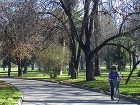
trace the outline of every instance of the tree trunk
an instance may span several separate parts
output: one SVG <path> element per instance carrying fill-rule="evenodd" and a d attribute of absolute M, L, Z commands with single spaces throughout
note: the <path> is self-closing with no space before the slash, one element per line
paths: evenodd
<path fill-rule="evenodd" d="M 24 67 L 23 74 L 27 74 L 28 68 L 26 64 Z"/>
<path fill-rule="evenodd" d="M 41 65 L 42 64 L 38 63 L 38 70 L 41 71 Z"/>
<path fill-rule="evenodd" d="M 94 69 L 93 65 L 94 67 L 93 63 L 92 58 L 87 58 L 86 60 L 85 58 L 86 64 L 86 81 L 90 81 L 95 80 L 94 75 Z"/>
<path fill-rule="evenodd" d="M 101 74 L 99 66 L 99 54 L 97 52 L 95 55 L 95 65 L 94 76 L 101 76 Z"/>
<path fill-rule="evenodd" d="M 31 64 L 31 69 L 34 70 L 34 60 Z"/>
<path fill-rule="evenodd" d="M 100 39 L 98 39 L 101 34 L 100 32 L 101 30 L 100 29 L 100 25 L 98 13 L 98 6 L 96 6 L 94 17 L 94 37 L 93 35 L 94 39 L 95 47 L 99 46 L 98 45 L 98 40 Z M 94 76 L 100 76 L 101 74 L 100 75 L 99 64 L 99 56 L 98 51 L 95 55 L 95 60 L 94 58 L 95 65 Z"/>
<path fill-rule="evenodd" d="M 71 79 L 76 79 L 77 77 L 77 72 L 75 68 L 75 59 L 72 55 L 71 59 L 69 67 L 70 66 L 69 68 Z"/>
<path fill-rule="evenodd" d="M 11 68 L 11 62 L 9 62 L 8 65 L 8 76 L 10 76 Z"/>
<path fill-rule="evenodd" d="M 117 51 L 118 57 L 117 61 L 118 65 L 118 71 L 121 71 L 121 64 L 122 66 L 121 62 L 121 58 L 122 60 L 121 55 L 121 47 L 117 47 Z"/>
<path fill-rule="evenodd" d="M 10 54 L 7 58 L 8 71 L 8 76 L 10 76 L 11 68 L 11 59 Z"/>
<path fill-rule="evenodd" d="M 71 63 L 71 59 L 69 62 L 68 72 L 68 76 L 72 75 L 71 74 L 71 66 L 72 68 Z"/>
<path fill-rule="evenodd" d="M 136 63 L 136 56 L 134 55 L 132 55 L 133 63 L 133 68 Z M 135 53 L 135 52 L 134 51 L 134 53 Z"/>
<path fill-rule="evenodd" d="M 131 73 L 132 65 L 131 67 L 132 63 L 131 54 L 129 51 L 129 57 L 130 67 L 130 71 Z"/>
<path fill-rule="evenodd" d="M 75 48 L 69 50 L 71 50 L 71 51 L 69 64 L 69 68 L 68 75 L 72 76 L 71 77 L 71 79 L 76 79 L 77 77 L 77 72 L 75 68 L 76 57 L 75 54 L 76 53 L 74 49 Z"/>
<path fill-rule="evenodd" d="M 81 53 L 81 47 L 79 46 L 77 53 L 77 57 L 75 61 L 75 70 L 77 71 L 76 74 L 77 72 L 77 76 L 78 78 L 79 66 L 80 59 Z"/>
<path fill-rule="evenodd" d="M 83 70 L 84 70 L 84 58 L 85 57 L 81 56 L 80 63 L 80 69 Z"/>
<path fill-rule="evenodd" d="M 24 65 L 23 69 L 24 67 L 23 74 L 26 74 L 28 69 L 28 63 L 26 59 L 24 62 Z"/>
<path fill-rule="evenodd" d="M 5 71 L 6 65 L 4 62 L 4 59 L 2 63 L 3 71 Z"/>
<path fill-rule="evenodd" d="M 70 76 L 71 74 L 71 79 L 76 79 L 77 77 L 77 70 L 75 68 L 76 63 L 75 65 L 76 61 L 76 48 L 75 39 L 72 35 L 72 40 L 70 40 L 70 47 L 69 45 L 71 53 L 70 56 L 69 70 Z M 71 34 L 73 34 L 72 32 Z"/>
<path fill-rule="evenodd" d="M 134 71 L 137 67 L 137 66 L 140 62 L 140 61 L 137 61 L 133 66 L 133 67 L 125 83 L 126 84 L 129 82 L 130 78 L 132 75 Z"/>
<path fill-rule="evenodd" d="M 63 38 L 59 40 L 61 41 L 60 42 L 63 47 L 62 52 L 63 56 L 64 55 L 66 48 L 65 50 L 66 46 L 64 38 Z M 64 74 L 63 73 L 64 65 L 64 59 L 61 61 L 63 62 L 61 66 L 61 68 L 59 74 L 60 75 Z"/>
<path fill-rule="evenodd" d="M 77 72 L 74 66 L 72 66 L 71 71 L 71 77 L 70 78 L 72 79 L 76 79 L 77 77 Z"/>
<path fill-rule="evenodd" d="M 22 76 L 22 69 L 21 64 L 21 60 L 16 61 L 18 62 L 18 76 Z"/>

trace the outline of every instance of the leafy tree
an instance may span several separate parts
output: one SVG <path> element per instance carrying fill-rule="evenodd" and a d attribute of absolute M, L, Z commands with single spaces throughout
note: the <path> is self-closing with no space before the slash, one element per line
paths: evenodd
<path fill-rule="evenodd" d="M 128 31 L 124 30 L 122 30 L 122 26 L 126 20 L 127 17 L 131 15 L 132 14 L 126 15 L 126 17 L 123 21 L 119 29 L 119 32 L 115 33 L 116 34 L 104 40 L 103 42 L 93 49 L 91 49 L 91 40 L 92 32 L 95 31 L 95 27 L 93 27 L 94 19 L 94 18 L 97 14 L 96 15 L 98 8 L 99 0 L 91 1 L 93 0 L 84 0 L 84 11 L 82 21 L 81 29 L 80 34 L 79 34 L 77 30 L 76 25 L 73 20 L 72 15 L 73 15 L 69 8 L 67 8 L 67 5 L 70 5 L 70 3 L 66 5 L 64 1 L 63 0 L 59 0 L 63 9 L 64 9 L 65 13 L 67 16 L 69 20 L 69 24 L 72 29 L 71 31 L 79 44 L 81 47 L 85 55 L 86 67 L 86 80 L 89 81 L 93 80 L 94 79 L 93 66 L 93 59 L 95 54 L 103 47 L 109 42 L 114 39 L 119 37 L 129 35 L 133 32 L 139 28 L 139 25 L 135 27 L 134 27 Z"/>
<path fill-rule="evenodd" d="M 105 55 L 104 59 L 106 63 L 106 66 L 108 70 L 110 69 L 111 65 L 116 64 L 114 65 L 118 65 L 118 70 L 121 71 L 119 70 L 124 70 L 127 63 L 128 63 L 128 58 L 129 60 L 128 56 L 128 52 L 124 49 L 120 47 L 112 47 L 114 46 L 110 47 L 109 46 L 107 54 Z"/>
<path fill-rule="evenodd" d="M 21 76 L 22 74 L 23 68 L 27 68 L 27 62 L 31 57 L 34 52 L 34 51 L 39 44 L 41 39 L 39 35 L 40 28 L 38 22 L 38 17 L 35 11 L 34 12 L 34 8 L 31 1 L 26 1 L 19 7 L 15 7 L 15 11 L 14 9 L 10 15 L 9 11 L 5 16 L 7 16 L 8 22 L 8 24 L 6 24 L 4 29 L 3 32 L 4 33 L 2 37 L 3 37 L 2 44 L 4 53 L 5 52 L 6 52 L 6 56 L 10 57 L 8 58 L 11 59 L 16 59 L 18 66 L 18 76 Z M 26 69 L 24 73 L 28 72 L 27 71 L 27 69 Z M 17 6 L 16 4 L 15 6 Z"/>

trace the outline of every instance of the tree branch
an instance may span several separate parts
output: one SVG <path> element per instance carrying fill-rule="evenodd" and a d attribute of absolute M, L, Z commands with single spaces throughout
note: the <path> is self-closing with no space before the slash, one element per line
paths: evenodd
<path fill-rule="evenodd" d="M 57 26 L 54 27 L 49 30 L 49 33 L 47 37 L 46 35 L 46 37 L 43 41 L 44 44 L 46 42 L 44 41 L 48 41 L 46 40 L 52 36 L 52 32 L 56 29 L 62 29 L 63 31 L 64 28 Z"/>
<path fill-rule="evenodd" d="M 84 48 L 85 47 L 83 42 L 82 39 L 83 38 L 79 38 L 78 33 L 76 27 L 74 23 L 74 20 L 73 20 L 71 12 L 67 9 L 62 0 L 59 0 L 62 6 L 61 6 L 65 12 L 69 20 L 70 24 L 70 25 L 73 31 L 72 30 L 73 33 L 71 37 L 76 38 L 76 39 L 80 46 L 82 46 Z M 83 34 L 81 31 L 80 35 L 83 36 Z M 81 29 L 85 28 L 82 26 L 86 26 L 84 25 L 81 26 L 84 28 L 81 28 Z"/>
<path fill-rule="evenodd" d="M 114 43 L 108 43 L 105 45 L 111 45 L 121 47 L 128 51 L 129 52 L 133 55 L 136 55 L 137 56 L 135 53 L 128 48 L 123 45 Z"/>
<path fill-rule="evenodd" d="M 69 31 L 64 22 L 58 17 L 54 14 L 50 12 L 38 12 L 38 14 L 46 14 L 50 15 L 54 17 L 61 23 L 64 28 L 64 29 L 68 35 L 70 39 L 72 39 Z"/>
<path fill-rule="evenodd" d="M 114 36 L 111 37 L 107 39 L 97 47 L 93 50 L 91 52 L 89 56 L 91 57 L 96 53 L 110 41 L 122 36 L 126 36 L 129 35 L 135 31 L 139 29 L 140 29 L 140 25 L 138 25 L 138 26 L 131 30 L 127 32 L 119 33 Z"/>
<path fill-rule="evenodd" d="M 135 13 L 130 13 L 126 16 L 125 17 L 120 25 L 119 32 L 120 34 L 122 31 L 122 29 L 125 22 L 128 18 L 130 16 L 136 14 L 140 14 L 140 12 L 133 12 Z"/>
<path fill-rule="evenodd" d="M 133 66 L 132 70 L 129 75 L 125 83 L 126 84 L 129 82 L 130 78 L 132 75 L 137 66 L 140 62 L 140 61 L 136 61 L 138 62 Z"/>

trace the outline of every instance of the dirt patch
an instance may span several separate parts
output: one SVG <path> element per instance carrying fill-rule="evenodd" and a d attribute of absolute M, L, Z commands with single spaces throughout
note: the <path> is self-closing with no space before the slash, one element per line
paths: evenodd
<path fill-rule="evenodd" d="M 9 83 L 3 82 L 5 81 L 0 81 L 0 88 L 8 87 L 12 87 L 13 86 Z"/>

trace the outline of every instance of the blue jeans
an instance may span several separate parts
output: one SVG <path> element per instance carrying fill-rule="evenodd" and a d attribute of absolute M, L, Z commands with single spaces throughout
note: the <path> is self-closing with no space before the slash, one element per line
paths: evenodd
<path fill-rule="evenodd" d="M 112 80 L 110 81 L 111 93 L 111 97 L 115 96 L 114 95 L 114 88 L 118 89 L 119 87 L 119 81 L 117 80 Z"/>
<path fill-rule="evenodd" d="M 115 89 L 112 79 L 110 82 L 111 93 L 110 96 L 113 97 L 114 95 L 114 87 Z"/>

